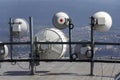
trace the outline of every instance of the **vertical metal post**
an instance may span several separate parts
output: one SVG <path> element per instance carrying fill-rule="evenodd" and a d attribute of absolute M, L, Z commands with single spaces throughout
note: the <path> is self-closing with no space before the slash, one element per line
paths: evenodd
<path fill-rule="evenodd" d="M 72 52 L 71 43 L 71 30 L 72 30 L 74 26 L 71 22 L 71 20 L 69 20 L 69 52 L 71 62 L 73 58 L 72 56 Z"/>
<path fill-rule="evenodd" d="M 35 70 L 34 61 L 34 47 L 33 34 L 33 18 L 31 17 L 29 17 L 29 19 L 30 25 L 29 23 L 30 27 L 30 46 L 31 54 L 30 52 L 31 57 L 30 66 L 31 70 L 30 74 L 33 75 L 34 75 L 35 71 L 34 68 Z"/>
<path fill-rule="evenodd" d="M 70 60 L 72 60 L 72 56 L 71 43 L 71 29 L 69 25 L 69 48 Z"/>
<path fill-rule="evenodd" d="M 39 49 L 39 45 L 37 44 L 35 44 L 35 59 L 40 59 Z M 35 61 L 35 66 L 36 66 L 40 65 L 40 61 Z M 38 37 L 35 37 L 34 43 L 35 42 L 37 42 L 38 41 Z"/>
<path fill-rule="evenodd" d="M 13 42 L 13 35 L 12 31 L 13 27 L 12 28 L 13 22 L 12 18 L 9 18 L 9 22 L 10 30 L 10 42 Z M 11 60 L 14 58 L 12 57 L 13 55 L 13 45 L 10 45 L 10 56 Z"/>
<path fill-rule="evenodd" d="M 2 65 L 1 66 L 1 61 L 0 64 L 0 69 Z"/>
<path fill-rule="evenodd" d="M 91 67 L 90 72 L 90 76 L 91 76 L 95 75 L 93 74 L 94 64 L 93 60 L 94 52 L 94 19 L 95 18 L 91 17 L 91 54 L 92 52 L 91 60 L 91 64 L 90 69 Z"/>

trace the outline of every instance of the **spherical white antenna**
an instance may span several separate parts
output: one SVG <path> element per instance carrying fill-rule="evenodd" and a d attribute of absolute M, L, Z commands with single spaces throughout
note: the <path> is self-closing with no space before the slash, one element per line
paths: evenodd
<path fill-rule="evenodd" d="M 66 52 L 67 48 L 67 45 L 65 44 L 41 44 L 37 46 L 39 47 L 38 50 L 39 48 L 40 59 L 58 59 L 62 57 L 63 57 Z M 35 36 L 36 37 L 38 42 L 67 42 L 67 39 L 63 32 L 55 28 L 47 28 L 43 30 L 38 32 Z"/>
<path fill-rule="evenodd" d="M 102 11 L 96 13 L 92 16 L 96 19 L 96 23 L 97 23 L 94 27 L 95 30 L 101 32 L 105 32 L 109 30 L 111 28 L 112 24 L 112 19 L 110 15 L 106 12 Z"/>
<path fill-rule="evenodd" d="M 54 15 L 52 21 L 54 26 L 59 29 L 64 29 L 69 26 L 69 19 L 70 19 L 67 13 L 63 12 L 59 12 L 55 14 Z"/>
<path fill-rule="evenodd" d="M 0 60 L 1 60 L 7 57 L 8 53 L 8 49 L 7 45 L 1 45 L 0 48 Z M 1 41 L 0 43 L 2 43 Z"/>
<path fill-rule="evenodd" d="M 29 27 L 28 23 L 25 19 L 19 18 L 18 18 L 14 20 L 13 29 L 13 36 L 16 37 L 22 37 L 26 35 L 29 31 Z"/>

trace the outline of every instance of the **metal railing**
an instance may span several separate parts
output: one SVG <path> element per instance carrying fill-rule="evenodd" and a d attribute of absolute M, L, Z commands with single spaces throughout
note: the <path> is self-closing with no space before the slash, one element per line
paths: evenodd
<path fill-rule="evenodd" d="M 94 39 L 93 28 L 94 24 L 92 24 L 92 18 L 91 21 L 91 41 L 85 42 L 72 42 L 71 39 L 71 26 L 70 28 L 71 24 L 69 27 L 69 42 L 34 42 L 33 37 L 33 20 L 31 16 L 29 19 L 30 24 L 29 22 L 30 30 L 30 41 L 26 42 L 13 42 L 13 40 L 11 36 L 13 35 L 11 34 L 12 28 L 12 23 L 11 25 L 12 21 L 12 18 L 10 18 L 10 23 L 9 21 L 10 27 L 10 42 L 6 42 L 0 43 L 0 47 L 2 45 L 10 45 L 10 51 L 11 49 L 10 55 L 10 59 L 0 60 L 0 62 L 28 62 L 30 63 L 31 71 L 30 69 L 31 74 L 34 74 L 34 66 L 35 68 L 34 62 L 38 61 L 43 62 L 43 61 L 46 62 L 89 62 L 91 63 L 90 67 L 91 65 L 90 75 L 93 75 L 94 62 L 110 63 L 120 63 L 120 61 L 118 60 L 101 60 L 93 59 L 94 53 L 94 46 L 97 45 L 118 45 L 119 47 L 120 43 L 116 43 L 104 42 L 95 42 Z M 69 51 L 70 49 L 69 53 L 70 57 L 69 55 L 69 59 L 38 59 L 34 58 L 34 45 L 36 44 L 68 44 L 69 46 Z M 72 58 L 72 52 L 71 45 L 73 44 L 90 44 L 91 46 L 92 57 L 90 59 L 86 60 L 77 60 Z M 12 54 L 13 45 L 30 45 L 30 51 L 31 57 L 28 59 L 13 59 L 13 52 Z"/>

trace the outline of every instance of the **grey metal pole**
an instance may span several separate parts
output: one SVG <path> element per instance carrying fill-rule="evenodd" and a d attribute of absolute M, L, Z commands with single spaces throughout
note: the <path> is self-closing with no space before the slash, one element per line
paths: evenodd
<path fill-rule="evenodd" d="M 74 27 L 74 26 L 71 22 L 71 18 L 69 21 L 69 50 L 70 60 L 72 61 L 73 58 L 72 53 L 71 40 L 72 35 L 70 34 L 72 34 L 72 30 Z"/>
<path fill-rule="evenodd" d="M 71 30 L 69 25 L 69 48 L 70 60 L 72 60 L 72 55 L 71 44 Z"/>
<path fill-rule="evenodd" d="M 29 23 L 30 29 L 30 46 L 31 54 L 30 52 L 31 57 L 30 66 L 31 69 L 30 74 L 33 75 L 34 75 L 35 71 L 34 58 L 34 47 L 33 34 L 33 18 L 31 17 L 29 17 L 29 19 L 30 25 Z"/>
<path fill-rule="evenodd" d="M 1 66 L 1 61 L 0 64 L 0 69 L 2 65 Z"/>
<path fill-rule="evenodd" d="M 90 76 L 91 76 L 95 75 L 93 74 L 94 66 L 93 55 L 94 57 L 94 19 L 95 18 L 91 17 L 91 54 L 92 52 L 91 60 L 91 64 L 90 69 L 91 67 L 90 72 Z"/>
<path fill-rule="evenodd" d="M 12 18 L 9 18 L 9 22 L 10 30 L 10 42 L 13 42 L 13 35 L 12 31 L 13 27 L 12 28 L 13 22 Z M 13 55 L 13 45 L 10 45 L 10 54 L 11 60 L 14 58 L 12 57 Z"/>

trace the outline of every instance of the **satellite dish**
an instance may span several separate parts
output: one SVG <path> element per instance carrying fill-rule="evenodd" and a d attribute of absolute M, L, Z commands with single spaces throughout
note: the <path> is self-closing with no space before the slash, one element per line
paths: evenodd
<path fill-rule="evenodd" d="M 26 35 L 29 31 L 29 27 L 28 23 L 25 19 L 19 18 L 18 18 L 14 20 L 13 28 L 12 32 L 13 30 L 13 37 L 22 37 Z"/>
<path fill-rule="evenodd" d="M 40 59 L 58 59 L 62 57 L 66 52 L 67 48 L 67 44 L 38 44 L 37 46 L 38 50 L 37 50 L 40 56 Z M 66 37 L 63 32 L 55 28 L 47 28 L 43 30 L 38 32 L 35 36 L 36 37 L 38 42 L 67 42 L 68 41 Z"/>
<path fill-rule="evenodd" d="M 106 12 L 100 11 L 102 12 L 98 12 L 93 15 L 93 16 L 96 20 L 96 23 L 94 27 L 95 30 L 101 32 L 105 32 L 109 30 L 111 28 L 112 24 L 112 19 L 110 15 Z"/>
<path fill-rule="evenodd" d="M 0 60 L 3 60 L 6 56 L 7 58 L 8 53 L 8 49 L 7 45 L 1 45 L 0 48 Z M 1 41 L 0 43 L 2 43 Z"/>
<path fill-rule="evenodd" d="M 64 12 L 59 12 L 55 14 L 54 15 L 52 21 L 54 26 L 59 29 L 64 29 L 69 26 L 69 22 L 70 18 L 69 18 L 68 14 L 67 14 Z"/>
<path fill-rule="evenodd" d="M 76 58 L 81 59 L 90 59 L 92 55 L 91 51 L 91 47 L 90 44 L 76 44 L 74 48 L 74 56 L 75 54 Z M 86 40 L 82 40 L 81 42 L 88 42 Z M 95 50 L 96 52 L 96 49 Z M 95 53 L 95 52 L 94 51 L 94 53 Z"/>
<path fill-rule="evenodd" d="M 77 58 L 82 59 L 84 59 L 91 58 L 92 54 L 91 53 L 91 49 L 90 45 L 86 44 L 76 44 L 74 50 L 74 54 L 75 54 Z"/>

